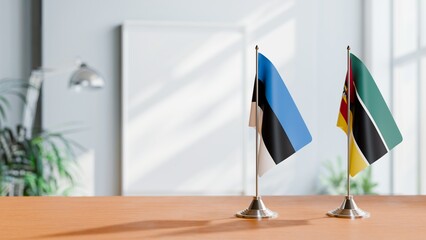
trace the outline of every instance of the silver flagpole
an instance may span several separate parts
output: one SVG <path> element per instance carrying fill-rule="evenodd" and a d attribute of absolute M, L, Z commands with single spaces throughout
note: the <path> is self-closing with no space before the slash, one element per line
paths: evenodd
<path fill-rule="evenodd" d="M 367 218 L 371 215 L 369 213 L 364 211 L 357 206 L 354 200 L 352 195 L 350 195 L 350 162 L 351 164 L 350 157 L 350 141 L 352 132 L 351 131 L 351 91 L 351 71 L 350 46 L 348 46 L 347 49 L 347 96 L 346 100 L 347 104 L 347 193 L 343 202 L 340 207 L 334 210 L 327 212 L 327 215 L 332 217 L 351 218 L 353 219 L 358 218 Z"/>
<path fill-rule="evenodd" d="M 259 98 L 258 91 L 259 86 L 258 75 L 258 50 L 259 48 L 257 44 L 255 48 L 256 52 L 256 73 L 255 77 L 256 93 L 256 116 L 255 120 L 256 124 L 256 144 L 255 142 L 256 152 L 256 190 L 255 195 L 256 193 L 256 198 L 259 198 L 259 190 L 258 186 L 259 176 L 259 160 L 258 156 L 259 150 L 259 139 L 258 139 L 260 127 L 259 129 L 259 115 L 258 117 L 259 110 L 258 112 L 259 105 L 258 96 Z"/>
<path fill-rule="evenodd" d="M 259 139 L 258 135 L 260 134 L 259 118 L 258 114 L 259 114 L 258 108 L 260 107 L 258 103 L 259 103 L 259 95 L 258 88 L 259 90 L 258 71 L 258 50 L 259 48 L 257 44 L 255 48 L 256 52 L 256 72 L 255 81 L 256 111 L 256 115 L 255 119 L 256 123 L 256 145 L 255 143 L 256 151 L 256 189 L 255 195 L 249 207 L 248 208 L 237 213 L 236 216 L 242 218 L 255 218 L 259 219 L 266 218 L 274 218 L 278 216 L 278 214 L 268 209 L 263 202 L 259 194 L 259 188 L 258 184 L 259 178 Z"/>
<path fill-rule="evenodd" d="M 350 46 L 348 46 L 347 49 L 347 76 L 348 74 L 347 95 L 347 195 L 345 196 L 349 197 L 350 195 L 350 136 L 351 132 L 350 128 L 351 124 L 351 75 L 350 51 Z"/>

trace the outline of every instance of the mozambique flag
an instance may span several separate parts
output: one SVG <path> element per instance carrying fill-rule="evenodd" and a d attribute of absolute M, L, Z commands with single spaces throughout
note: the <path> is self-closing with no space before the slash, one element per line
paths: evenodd
<path fill-rule="evenodd" d="M 402 141 L 402 136 L 374 80 L 365 65 L 354 55 L 350 53 L 350 67 L 347 74 L 337 122 L 337 126 L 347 133 L 347 120 L 348 116 L 347 105 L 348 74 L 350 74 L 351 87 L 350 102 L 350 116 L 351 121 L 349 141 L 350 173 L 352 177 L 380 158 Z"/>
<path fill-rule="evenodd" d="M 268 170 L 293 154 L 304 146 L 311 142 L 312 138 L 289 92 L 277 70 L 271 62 L 263 55 L 258 52 L 258 83 L 259 81 L 258 93 L 259 129 L 260 140 L 258 156 L 259 175 L 261 176 Z M 256 127 L 256 81 L 253 92 L 249 126 Z"/>

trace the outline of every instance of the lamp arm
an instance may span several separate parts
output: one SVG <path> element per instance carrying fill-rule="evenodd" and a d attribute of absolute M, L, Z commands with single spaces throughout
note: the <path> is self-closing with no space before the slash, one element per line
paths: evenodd
<path fill-rule="evenodd" d="M 70 65 L 57 68 L 40 67 L 32 71 L 29 79 L 29 83 L 31 87 L 27 89 L 26 98 L 26 102 L 24 106 L 22 118 L 22 125 L 26 128 L 28 136 L 31 136 L 33 128 L 35 116 L 37 111 L 37 104 L 39 100 L 40 93 L 41 87 L 43 82 L 46 77 L 63 73 L 67 72 L 78 66 L 82 64 L 82 61 L 78 58 L 73 66 Z"/>
<path fill-rule="evenodd" d="M 22 120 L 22 124 L 25 128 L 28 135 L 29 136 L 31 136 L 34 123 L 34 119 L 37 111 L 37 105 L 39 98 L 41 86 L 44 78 L 43 79 L 43 74 L 41 74 L 35 70 L 34 71 L 33 70 L 29 79 L 29 83 L 31 87 L 27 89 L 26 96 L 26 101 L 23 110 Z"/>
<path fill-rule="evenodd" d="M 22 124 L 27 130 L 28 135 L 31 136 L 34 123 L 34 119 L 37 111 L 37 104 L 39 100 L 40 89 L 45 78 L 49 75 L 53 75 L 63 73 L 72 69 L 72 67 L 66 67 L 53 69 L 42 67 L 32 71 L 29 80 L 29 82 L 32 87 L 27 90 L 26 99 L 26 103 L 23 110 Z M 94 89 L 101 89 L 104 85 L 104 81 L 102 77 L 96 71 L 80 61 L 81 60 L 76 60 L 77 68 L 73 73 L 71 77 L 69 86 L 76 90 L 82 87 Z"/>
<path fill-rule="evenodd" d="M 43 76 L 43 78 L 47 76 L 62 74 L 77 68 L 83 63 L 80 59 L 76 59 L 75 63 L 72 65 L 69 64 L 67 65 L 55 68 L 47 67 L 39 67 L 31 72 L 31 76 L 33 74 L 38 74 Z"/>

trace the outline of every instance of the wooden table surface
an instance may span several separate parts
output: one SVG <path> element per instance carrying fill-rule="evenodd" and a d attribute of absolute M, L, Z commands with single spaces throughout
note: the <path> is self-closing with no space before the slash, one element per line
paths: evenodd
<path fill-rule="evenodd" d="M 371 213 L 371 218 L 352 220 L 326 217 L 325 212 L 339 206 L 344 197 L 339 196 L 291 196 L 263 197 L 265 204 L 271 209 L 279 213 L 279 217 L 271 220 L 251 220 L 235 218 L 233 214 L 249 205 L 252 197 L 232 197 L 38 197 L 0 197 L 0 239 L 196 239 L 345 239 L 426 239 L 426 196 L 355 196 L 358 206 Z"/>

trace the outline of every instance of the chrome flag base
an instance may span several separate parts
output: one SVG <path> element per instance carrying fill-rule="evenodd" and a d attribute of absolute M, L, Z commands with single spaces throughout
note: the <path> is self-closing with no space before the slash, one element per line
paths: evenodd
<path fill-rule="evenodd" d="M 267 218 L 275 218 L 279 215 L 277 213 L 272 211 L 267 208 L 261 199 L 261 197 L 253 197 L 253 199 L 249 207 L 246 209 L 237 213 L 235 217 L 244 218 L 254 218 L 258 219 Z"/>
<path fill-rule="evenodd" d="M 354 219 L 357 218 L 367 218 L 371 215 L 369 213 L 364 211 L 357 206 L 354 200 L 352 195 L 348 195 L 350 196 L 345 196 L 345 198 L 343 202 L 340 207 L 334 210 L 327 212 L 327 215 L 331 217 L 348 218 Z"/>

